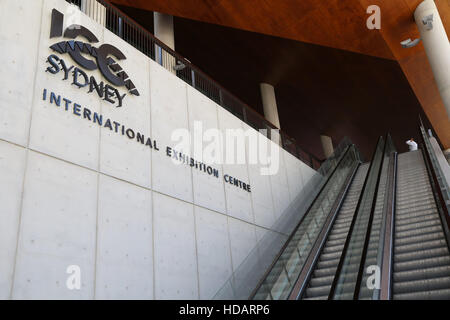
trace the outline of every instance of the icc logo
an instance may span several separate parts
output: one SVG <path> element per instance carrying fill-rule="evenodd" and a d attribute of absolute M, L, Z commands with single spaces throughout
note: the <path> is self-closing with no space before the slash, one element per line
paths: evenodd
<path fill-rule="evenodd" d="M 128 75 L 116 61 L 125 60 L 126 56 L 117 48 L 110 44 L 103 44 L 98 47 L 92 45 L 99 42 L 98 38 L 89 30 L 85 27 L 77 24 L 71 24 L 63 31 L 63 25 L 64 15 L 53 8 L 50 34 L 50 38 L 63 37 L 71 40 L 58 42 L 50 46 L 51 49 L 60 54 L 64 54 L 68 53 L 73 60 L 81 67 L 88 71 L 99 70 L 106 80 L 116 87 L 125 87 L 130 95 L 140 96 L 139 92 Z M 117 89 L 107 84 L 98 83 L 93 76 L 89 77 L 84 71 L 78 68 L 73 68 L 74 80 L 73 84 L 77 85 L 79 88 L 89 86 L 89 93 L 96 90 L 99 96 L 114 104 L 113 96 L 114 92 L 118 99 L 119 103 L 118 107 L 122 106 L 122 101 L 126 94 L 120 95 Z M 46 70 L 54 75 L 62 69 L 66 72 L 64 80 L 67 79 L 69 68 L 68 70 L 63 60 L 53 54 L 47 61 L 52 65 Z M 75 40 L 79 38 L 85 38 L 87 42 Z"/>

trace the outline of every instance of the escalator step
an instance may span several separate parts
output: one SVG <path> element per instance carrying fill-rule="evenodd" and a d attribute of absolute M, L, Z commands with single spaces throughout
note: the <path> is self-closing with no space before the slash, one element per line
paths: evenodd
<path fill-rule="evenodd" d="M 394 258 L 394 275 L 395 277 L 395 272 L 398 272 L 412 270 L 418 270 L 427 268 L 431 267 L 435 267 L 449 265 L 450 263 L 450 256 L 446 255 L 448 256 L 445 256 L 434 258 L 423 259 L 414 261 L 400 262 L 396 262 Z"/>
<path fill-rule="evenodd" d="M 395 282 L 401 282 L 418 280 L 423 279 L 433 278 L 446 277 L 450 276 L 450 265 L 445 265 L 443 266 L 426 268 L 422 269 L 406 271 L 402 272 L 396 272 L 393 278 Z"/>
<path fill-rule="evenodd" d="M 417 218 L 426 216 L 428 217 L 432 216 L 436 217 L 434 208 L 430 208 L 428 209 L 421 209 L 415 210 L 411 209 L 410 211 L 401 213 L 400 212 L 396 212 L 396 221 L 402 222 L 405 220 L 413 218 Z"/>
<path fill-rule="evenodd" d="M 410 238 L 422 235 L 435 234 L 437 233 L 440 234 L 442 233 L 442 228 L 439 224 L 438 226 L 434 226 L 419 228 L 412 230 L 396 232 L 396 235 L 397 239 Z"/>
<path fill-rule="evenodd" d="M 337 265 L 333 267 L 323 268 L 317 268 L 314 272 L 314 277 L 325 277 L 331 275 L 333 275 L 334 277 L 337 267 Z"/>
<path fill-rule="evenodd" d="M 406 187 L 399 187 L 397 190 L 397 194 L 399 198 L 403 198 L 401 197 L 406 196 L 416 195 L 416 199 L 422 195 L 425 194 L 429 193 L 431 191 L 430 186 L 426 183 L 421 183 L 418 185 L 410 185 Z"/>
<path fill-rule="evenodd" d="M 421 292 L 421 291 L 425 292 L 434 290 L 445 289 L 450 288 L 450 276 L 445 277 L 416 280 L 403 282 L 394 282 L 394 292 L 397 294 L 416 292 Z"/>
<path fill-rule="evenodd" d="M 326 253 L 324 252 L 321 254 L 320 261 L 324 261 L 333 260 L 339 259 L 341 255 L 341 251 L 336 251 L 334 252 L 330 252 Z"/>
<path fill-rule="evenodd" d="M 435 203 L 431 201 L 427 200 L 426 201 L 414 202 L 404 203 L 406 204 L 401 205 L 397 205 L 397 210 L 399 214 L 403 214 L 405 212 L 409 212 L 412 210 L 416 211 L 419 210 L 426 210 L 431 208 L 435 209 Z"/>
<path fill-rule="evenodd" d="M 394 247 L 395 253 L 401 254 L 402 253 L 412 252 L 422 250 L 427 250 L 436 248 L 446 246 L 446 242 L 445 239 L 436 239 L 438 240 L 425 241 L 416 243 L 406 244 L 400 246 L 396 246 Z"/>
<path fill-rule="evenodd" d="M 438 221 L 440 224 L 440 219 L 434 215 L 428 214 L 430 215 L 424 215 L 416 217 L 407 218 L 402 220 L 399 220 L 397 224 L 396 225 L 396 229 L 398 229 L 400 227 L 406 226 L 406 225 L 422 223 L 426 223 L 429 221 Z"/>
<path fill-rule="evenodd" d="M 411 201 L 415 201 L 417 199 L 418 195 L 407 195 L 405 194 L 400 197 L 396 197 L 398 198 L 402 201 L 407 201 L 407 202 Z M 422 198 L 426 200 L 430 199 L 433 200 L 434 200 L 434 198 L 432 194 L 425 194 L 421 193 L 420 196 Z"/>
<path fill-rule="evenodd" d="M 438 248 L 430 249 L 398 254 L 400 253 L 395 253 L 395 257 L 396 261 L 400 263 L 403 262 L 413 261 L 426 259 L 431 258 L 439 257 L 443 256 L 448 255 L 448 249 L 445 247 L 440 247 Z"/>
<path fill-rule="evenodd" d="M 331 240 L 329 239 L 326 243 L 326 247 L 329 246 L 333 246 L 344 245 L 345 241 L 340 240 L 336 239 L 338 240 Z"/>
<path fill-rule="evenodd" d="M 400 194 L 404 194 L 404 191 L 412 191 L 416 192 L 420 190 L 429 190 L 430 188 L 428 179 L 424 180 L 426 178 L 421 178 L 422 180 L 418 179 L 409 181 L 407 180 L 405 181 L 401 179 L 398 179 L 398 186 L 397 190 Z"/>
<path fill-rule="evenodd" d="M 329 239 L 332 240 L 341 240 L 345 242 L 346 237 L 347 239 L 347 235 L 346 233 L 343 233 L 335 235 L 331 234 L 329 235 Z"/>
<path fill-rule="evenodd" d="M 439 219 L 435 218 L 436 219 L 431 219 L 427 221 L 423 221 L 418 223 L 414 223 L 408 224 L 401 226 L 397 226 L 395 230 L 399 232 L 416 230 L 426 227 L 433 227 L 437 226 L 440 227 L 441 225 L 441 223 Z"/>
<path fill-rule="evenodd" d="M 408 237 L 397 239 L 394 240 L 394 247 L 406 244 L 410 244 L 415 243 L 424 242 L 432 240 L 442 239 L 443 235 L 442 231 L 439 233 L 431 233 L 424 235 L 420 235 Z"/>
<path fill-rule="evenodd" d="M 414 188 L 401 190 L 401 191 L 397 190 L 396 195 L 397 199 L 401 200 L 402 203 L 406 204 L 413 201 L 417 201 L 419 199 L 423 197 L 428 198 L 430 194 L 431 190 L 430 187 L 426 188 L 427 187 L 422 187 L 418 189 Z"/>
<path fill-rule="evenodd" d="M 321 277 L 316 277 L 312 279 L 311 280 L 310 285 L 313 287 L 317 287 L 329 285 L 333 282 L 334 276 L 334 274 L 332 275 Z"/>
<path fill-rule="evenodd" d="M 324 296 L 328 297 L 328 295 L 331 289 L 331 282 L 330 284 L 326 286 L 314 287 L 310 287 L 306 289 L 306 293 L 307 297 Z"/>
<path fill-rule="evenodd" d="M 399 294 L 395 293 L 393 294 L 393 298 L 397 300 L 450 300 L 450 289 L 443 289 L 441 290 L 436 290 L 424 292 L 415 292 Z"/>
<path fill-rule="evenodd" d="M 303 300 L 327 300 L 328 298 L 328 296 L 326 295 L 322 296 L 308 297 L 303 298 Z"/>
<path fill-rule="evenodd" d="M 319 269 L 325 268 L 329 268 L 335 266 L 337 266 L 339 262 L 339 258 L 332 260 L 320 260 L 318 261 L 317 266 Z"/>
<path fill-rule="evenodd" d="M 341 243 L 337 245 L 333 245 L 327 246 L 323 249 L 323 253 L 328 253 L 341 252 L 343 250 L 344 244 L 345 243 Z"/>

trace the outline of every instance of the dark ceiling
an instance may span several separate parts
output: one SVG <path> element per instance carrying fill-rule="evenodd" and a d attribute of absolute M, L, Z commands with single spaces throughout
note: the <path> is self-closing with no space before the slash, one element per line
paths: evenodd
<path fill-rule="evenodd" d="M 390 132 L 400 153 L 407 150 L 405 141 L 411 137 L 417 137 L 417 119 L 420 113 L 427 125 L 431 127 L 423 111 L 399 65 L 396 61 L 296 41 L 175 17 L 174 21 L 176 50 L 242 100 L 262 114 L 262 105 L 259 92 L 259 82 L 268 82 L 275 86 L 281 127 L 287 134 L 296 139 L 299 145 L 320 158 L 324 157 L 320 142 L 320 133 L 331 136 L 335 145 L 345 136 L 349 136 L 368 160 L 375 146 L 378 136 Z M 153 33 L 153 17 L 152 12 L 126 7 L 119 7 L 126 13 Z"/>

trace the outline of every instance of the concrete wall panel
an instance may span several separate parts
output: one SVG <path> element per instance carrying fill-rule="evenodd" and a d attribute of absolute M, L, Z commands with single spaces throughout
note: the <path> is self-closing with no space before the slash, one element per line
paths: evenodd
<path fill-rule="evenodd" d="M 201 206 L 223 213 L 226 213 L 223 179 L 223 167 L 221 162 L 218 164 L 206 162 L 203 154 L 199 155 L 195 154 L 194 150 L 197 140 L 194 136 L 194 128 L 201 126 L 203 133 L 207 133 L 208 130 L 213 129 L 217 130 L 218 126 L 217 111 L 218 106 L 212 101 L 198 91 L 188 85 L 187 89 L 188 95 L 189 125 L 189 129 L 191 133 L 192 143 L 192 147 L 191 151 L 194 158 L 197 159 L 202 158 L 204 163 L 206 163 L 219 171 L 219 176 L 209 175 L 202 171 L 196 170 L 192 170 L 193 178 L 194 200 L 194 204 Z M 204 141 L 202 145 L 207 146 L 215 142 L 209 141 Z"/>
<path fill-rule="evenodd" d="M 233 217 L 254 223 L 254 218 L 250 193 L 229 183 L 225 183 L 225 194 L 226 198 L 227 214 Z M 234 151 L 226 150 L 229 148 L 225 148 L 224 153 L 224 166 L 223 164 L 224 173 L 230 176 L 246 183 L 249 183 L 249 177 L 245 152 L 245 143 L 243 151 L 238 151 L 238 147 L 236 143 L 235 146 Z M 242 122 L 236 117 L 223 108 L 218 108 L 218 112 L 219 128 L 225 138 L 227 137 L 226 130 L 240 130 L 243 132 Z M 236 156 L 238 152 L 243 152 L 243 163 L 238 163 L 238 159 Z M 234 157 L 227 155 L 227 152 L 233 152 Z M 233 161 L 228 162 L 227 157 L 232 159 Z"/>
<path fill-rule="evenodd" d="M 188 132 L 188 118 L 186 88 L 186 84 L 174 75 L 151 60 L 150 68 L 151 96 L 151 121 L 152 135 L 158 139 L 160 151 L 152 153 L 152 185 L 153 189 L 163 193 L 189 202 L 193 202 L 192 185 L 192 175 L 190 166 L 180 163 L 174 163 L 171 158 L 167 156 L 166 147 L 176 147 L 178 142 L 172 140 L 172 135 L 175 130 L 179 130 Z M 180 152 L 190 150 L 177 150 Z"/>
<path fill-rule="evenodd" d="M 195 207 L 196 233 L 199 275 L 200 293 L 200 299 L 211 299 L 219 288 L 222 286 L 231 275 L 232 269 L 230 247 L 226 216 L 200 207 Z"/>
<path fill-rule="evenodd" d="M 25 146 L 28 144 L 28 139 L 31 108 L 35 95 L 33 90 L 36 70 L 36 61 L 38 49 L 39 35 L 41 20 L 42 5 L 43 1 L 39 0 L 32 1 L 22 0 L 15 1 L 0 1 L 0 8 L 0 43 L 2 63 L 0 65 L 0 116 L 0 138 Z M 24 21 L 28 23 L 20 23 Z"/>
<path fill-rule="evenodd" d="M 284 158 L 286 166 L 288 185 L 290 193 L 290 197 L 292 200 L 299 195 L 303 187 L 303 180 L 301 171 L 300 166 L 301 162 L 295 157 L 286 151 L 284 154 Z"/>
<path fill-rule="evenodd" d="M 104 30 L 104 41 L 115 46 L 121 50 L 128 59 L 118 62 L 129 76 L 138 90 L 140 95 L 136 96 L 128 93 L 126 88 L 122 87 L 119 88 L 121 94 L 127 93 L 123 101 L 123 106 L 118 108 L 110 103 L 102 103 L 102 111 L 103 115 L 125 126 L 125 128 L 133 130 L 133 132 L 129 131 L 130 136 L 137 135 L 137 132 L 145 136 L 144 143 L 138 142 L 136 137 L 130 139 L 127 134 L 123 135 L 120 128 L 117 132 L 108 128 L 102 128 L 100 142 L 100 171 L 138 185 L 151 188 L 151 157 L 152 149 L 145 144 L 148 138 L 154 139 L 151 133 L 150 126 L 150 60 L 131 46 L 120 39 L 108 30 Z"/>
<path fill-rule="evenodd" d="M 275 174 L 270 176 L 275 212 L 276 220 L 285 212 L 291 201 L 291 197 L 288 184 L 287 173 L 285 161 L 285 157 L 286 152 L 281 149 L 279 149 L 279 153 L 280 157 L 279 162 L 279 171 Z M 275 146 L 275 148 L 279 148 L 278 146 Z"/>
<path fill-rule="evenodd" d="M 13 292 L 13 298 L 20 299 L 89 299 L 93 299 L 96 237 L 97 199 L 97 174 L 89 170 L 46 156 L 30 151 L 28 157 L 23 199 L 23 204 Z M 78 265 L 81 270 L 81 290 L 69 290 L 66 286 L 66 281 L 69 276 L 66 272 L 69 265 Z"/>
<path fill-rule="evenodd" d="M 198 299 L 198 280 L 194 214 L 192 205 L 187 203 L 158 193 L 153 193 L 154 235 L 154 255 L 155 277 L 155 299 Z"/>
<path fill-rule="evenodd" d="M 22 190 L 26 159 L 26 149 L 0 140 L 0 175 L 2 183 L 0 183 L 0 256 L 0 299 L 7 299 L 10 295 L 15 259 L 22 198 Z"/>
<path fill-rule="evenodd" d="M 250 153 L 255 151 L 249 149 L 249 140 L 247 140 L 246 149 L 246 154 L 248 161 L 249 180 L 251 187 L 251 198 L 253 207 L 255 222 L 256 225 L 263 226 L 269 228 L 272 226 L 275 221 L 275 217 L 272 192 L 270 181 L 270 175 L 262 175 L 262 163 L 267 164 L 271 152 L 264 153 L 257 151 L 256 162 L 251 161 Z M 241 123 L 245 131 L 254 129 L 245 123 Z M 267 139 L 258 132 L 257 135 L 258 139 Z"/>
<path fill-rule="evenodd" d="M 101 174 L 99 183 L 98 243 L 97 248 L 96 287 L 96 299 L 153 299 L 153 250 L 152 227 L 152 214 L 151 191 L 127 183 Z"/>
<path fill-rule="evenodd" d="M 240 220 L 228 217 L 228 225 L 231 244 L 232 261 L 233 265 L 233 269 L 235 272 L 244 260 L 254 248 L 257 242 L 256 235 L 255 226 Z"/>
<path fill-rule="evenodd" d="M 41 28 L 35 89 L 35 98 L 33 106 L 30 139 L 30 148 L 95 170 L 98 169 L 100 126 L 95 123 L 75 114 L 74 103 L 78 104 L 83 108 L 87 108 L 92 112 L 101 112 L 101 104 L 105 103 L 95 92 L 88 94 L 88 87 L 78 88 L 72 84 L 73 80 L 72 72 L 69 72 L 68 79 L 63 81 L 64 73 L 61 69 L 56 75 L 45 71 L 49 65 L 47 59 L 49 55 L 54 54 L 63 59 L 68 67 L 77 65 L 68 54 L 60 54 L 53 51 L 50 46 L 66 39 L 61 37 L 50 39 L 51 14 L 53 7 L 65 14 L 64 25 L 66 26 L 71 23 L 78 23 L 84 26 L 94 33 L 101 43 L 103 40 L 103 28 L 88 17 L 63 1 L 48 0 L 44 2 L 42 24 Z M 60 106 L 49 101 L 51 92 L 55 93 L 57 97 L 60 96 Z M 99 82 L 101 77 L 100 71 L 89 71 L 85 73 L 95 76 Z M 43 101 L 43 89 L 47 89 L 47 101 Z M 67 110 L 64 98 L 68 99 Z"/>

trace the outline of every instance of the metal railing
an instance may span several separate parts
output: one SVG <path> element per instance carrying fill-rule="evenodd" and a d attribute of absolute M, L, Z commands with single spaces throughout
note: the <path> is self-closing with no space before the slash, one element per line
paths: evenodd
<path fill-rule="evenodd" d="M 82 0 L 64 0 L 81 8 L 91 8 L 96 1 L 101 4 L 105 9 L 106 18 L 104 23 L 105 27 L 116 35 L 159 64 L 230 112 L 253 128 L 261 132 L 269 139 L 271 139 L 271 129 L 279 130 L 257 112 L 227 90 L 210 77 L 179 54 L 166 45 L 128 16 L 119 9 L 106 0 L 85 0 L 84 5 Z M 314 169 L 318 169 L 323 161 L 298 146 L 295 140 L 280 130 L 280 145 L 287 151 L 309 166 Z M 99 22 L 94 15 L 92 19 Z M 91 10 L 96 14 L 97 10 Z"/>

